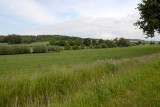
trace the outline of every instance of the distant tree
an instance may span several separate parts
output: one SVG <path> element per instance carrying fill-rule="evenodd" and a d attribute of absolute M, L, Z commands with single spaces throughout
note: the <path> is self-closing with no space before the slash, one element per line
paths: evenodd
<path fill-rule="evenodd" d="M 150 44 L 151 45 L 152 45 L 156 43 L 151 41 Z"/>
<path fill-rule="evenodd" d="M 84 38 L 83 44 L 86 46 L 90 46 L 91 44 L 91 39 L 89 38 L 85 39 Z"/>
<path fill-rule="evenodd" d="M 79 50 L 79 47 L 76 45 L 75 45 L 71 48 L 74 50 Z"/>
<path fill-rule="evenodd" d="M 112 48 L 117 46 L 115 42 L 110 40 L 110 41 L 107 42 L 107 46 L 110 48 Z"/>
<path fill-rule="evenodd" d="M 117 36 L 114 40 L 113 38 L 113 41 L 117 42 L 118 40 Z"/>
<path fill-rule="evenodd" d="M 106 42 L 102 39 L 100 39 L 99 42 L 99 44 L 105 43 Z"/>
<path fill-rule="evenodd" d="M 142 3 L 139 3 L 137 9 L 139 10 L 140 14 L 140 20 L 137 21 L 134 25 L 138 26 L 138 27 L 144 31 L 142 32 L 148 36 L 146 37 L 154 37 L 155 33 L 156 32 L 160 34 L 160 0 L 143 0 Z"/>
<path fill-rule="evenodd" d="M 95 39 L 92 39 L 92 45 L 96 45 L 96 43 L 97 43 Z"/>
<path fill-rule="evenodd" d="M 127 40 L 123 38 L 120 38 L 117 42 L 117 46 L 122 47 L 127 47 L 131 45 L 130 41 Z"/>
<path fill-rule="evenodd" d="M 66 41 L 62 40 L 59 41 L 59 46 L 65 46 L 66 45 Z"/>
<path fill-rule="evenodd" d="M 72 47 L 68 44 L 65 45 L 65 50 L 70 50 L 71 48 Z"/>
<path fill-rule="evenodd" d="M 13 35 L 8 35 L 7 40 L 8 38 L 8 43 L 11 44 L 21 44 L 22 42 L 22 37 L 18 35 L 12 34 Z"/>
<path fill-rule="evenodd" d="M 71 46 L 74 46 L 75 45 L 75 41 L 71 40 L 68 40 L 68 44 Z"/>
<path fill-rule="evenodd" d="M 75 45 L 79 46 L 82 45 L 82 41 L 78 39 L 75 40 Z"/>
<path fill-rule="evenodd" d="M 22 38 L 22 42 L 27 44 L 31 43 L 31 42 L 30 38 Z"/>
<path fill-rule="evenodd" d="M 143 44 L 141 43 L 143 42 L 139 41 L 135 44 L 138 45 Z"/>
<path fill-rule="evenodd" d="M 103 43 L 101 45 L 102 48 L 107 48 L 107 44 Z"/>
<path fill-rule="evenodd" d="M 54 39 L 52 39 L 49 41 L 50 45 L 58 45 L 58 42 Z"/>

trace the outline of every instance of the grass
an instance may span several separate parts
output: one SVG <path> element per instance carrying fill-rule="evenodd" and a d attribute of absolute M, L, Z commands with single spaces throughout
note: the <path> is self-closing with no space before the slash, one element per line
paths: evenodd
<path fill-rule="evenodd" d="M 79 64 L 90 64 L 98 60 L 102 60 L 109 59 L 113 58 L 114 59 L 126 58 L 139 56 L 160 52 L 160 46 L 158 45 L 155 45 L 151 46 L 145 46 L 135 47 L 119 48 L 115 48 L 99 49 L 95 49 L 79 50 L 75 50 L 63 51 L 58 53 L 56 52 L 52 53 L 32 54 L 12 55 L 6 55 L 0 56 L 0 65 L 1 65 L 0 69 L 0 73 L 1 75 L 3 74 L 17 72 L 19 74 L 27 72 L 28 75 L 29 71 L 31 73 L 35 71 L 39 71 L 39 69 L 38 64 L 40 63 L 42 67 L 42 69 L 46 72 L 50 71 L 50 69 L 55 70 L 59 69 L 60 68 L 72 68 L 72 66 Z"/>
<path fill-rule="evenodd" d="M 0 107 L 13 106 L 22 106 L 26 107 L 35 106 L 46 106 L 51 107 L 55 106 L 62 107 L 70 107 L 74 106 L 79 107 L 85 107 L 118 106 L 160 106 L 160 78 L 159 80 L 160 72 L 160 48 L 157 44 L 153 46 L 147 46 L 135 47 L 123 48 L 101 49 L 80 50 L 76 51 L 65 51 L 58 53 L 37 54 L 17 55 L 12 55 L 0 56 L 0 64 L 3 61 L 7 61 L 8 67 L 4 64 L 0 70 L 1 74 L 0 83 Z M 41 71 L 36 68 L 38 62 L 42 64 L 45 74 L 43 75 L 39 72 Z M 78 58 L 78 65 L 75 58 Z M 5 65 L 7 67 L 2 69 Z M 31 65 L 35 63 L 35 66 Z M 67 66 L 71 66 L 68 69 Z"/>

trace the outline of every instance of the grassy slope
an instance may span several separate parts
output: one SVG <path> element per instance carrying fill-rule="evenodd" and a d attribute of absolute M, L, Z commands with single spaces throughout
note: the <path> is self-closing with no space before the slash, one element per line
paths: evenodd
<path fill-rule="evenodd" d="M 44 75 L 36 74 L 31 76 L 27 75 L 14 75 L 11 79 L 8 75 L 0 81 L 0 106 L 18 106 L 16 105 L 23 106 L 36 106 L 40 105 L 45 106 L 60 106 L 64 107 L 69 106 L 83 107 L 104 106 L 130 106 L 128 105 L 137 106 L 159 106 L 160 102 L 159 98 L 160 94 L 159 92 L 160 86 L 159 71 L 160 73 L 160 53 L 141 57 L 134 58 L 130 58 L 117 60 L 110 61 L 112 60 L 99 61 L 91 65 L 80 65 L 76 67 L 71 69 L 70 68 L 68 73 L 64 70 L 57 72 L 49 72 Z"/>
<path fill-rule="evenodd" d="M 16 72 L 20 73 L 18 74 L 27 73 L 27 75 L 30 71 L 30 73 L 34 72 L 39 71 L 38 64 L 39 62 L 45 72 L 55 69 L 53 70 L 59 70 L 59 67 L 64 68 L 70 68 L 74 65 L 79 64 L 89 64 L 94 62 L 98 60 L 103 60 L 112 58 L 115 59 L 131 57 L 140 56 L 153 53 L 160 52 L 160 46 L 158 45 L 154 45 L 152 46 L 146 46 L 134 47 L 120 48 L 116 48 L 98 49 L 94 49 L 80 50 L 74 51 L 76 50 L 63 51 L 58 53 L 54 52 L 56 53 L 35 54 L 31 54 L 13 55 L 1 55 L 0 58 L 0 66 L 1 64 L 0 70 L 0 74 L 8 74 L 6 75 Z"/>

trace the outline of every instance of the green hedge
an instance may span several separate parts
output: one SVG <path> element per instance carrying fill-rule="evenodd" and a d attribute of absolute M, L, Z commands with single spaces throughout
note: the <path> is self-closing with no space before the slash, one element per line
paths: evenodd
<path fill-rule="evenodd" d="M 48 49 L 46 45 L 34 45 L 33 48 L 33 53 L 47 53 L 48 51 Z"/>
<path fill-rule="evenodd" d="M 5 55 L 18 54 L 23 54 L 30 53 L 30 47 L 29 46 L 21 45 L 0 45 L 0 55 Z"/>

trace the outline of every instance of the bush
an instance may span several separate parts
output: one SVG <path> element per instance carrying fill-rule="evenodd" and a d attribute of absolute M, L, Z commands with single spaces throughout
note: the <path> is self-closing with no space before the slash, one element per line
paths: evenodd
<path fill-rule="evenodd" d="M 101 45 L 96 45 L 95 49 L 96 48 L 101 48 Z"/>
<path fill-rule="evenodd" d="M 55 46 L 49 46 L 48 49 L 48 51 L 56 51 L 56 50 Z"/>
<path fill-rule="evenodd" d="M 79 50 L 79 47 L 76 45 L 75 45 L 71 48 L 74 50 Z"/>
<path fill-rule="evenodd" d="M 85 49 L 85 46 L 82 44 L 80 47 L 80 49 Z"/>
<path fill-rule="evenodd" d="M 70 50 L 71 48 L 69 44 L 66 44 L 65 49 L 66 50 Z"/>
<path fill-rule="evenodd" d="M 29 46 L 21 45 L 15 45 L 13 46 L 14 48 L 14 53 L 17 54 L 21 54 L 30 53 L 30 47 Z"/>
<path fill-rule="evenodd" d="M 14 54 L 14 50 L 13 46 L 4 45 L 0 45 L 0 55 L 5 55 Z"/>
<path fill-rule="evenodd" d="M 23 54 L 30 53 L 30 47 L 29 46 L 21 45 L 10 45 L 12 46 L 5 45 L 1 45 L 0 48 L 0 55 L 4 55 L 17 54 Z"/>
<path fill-rule="evenodd" d="M 33 46 L 33 52 L 36 53 L 47 53 L 48 51 L 47 46 L 43 45 L 37 45 Z"/>
<path fill-rule="evenodd" d="M 104 43 L 102 43 L 101 46 L 103 48 L 107 48 L 107 45 Z"/>
<path fill-rule="evenodd" d="M 123 38 L 120 38 L 117 42 L 117 46 L 122 47 L 127 47 L 131 45 L 130 41 L 127 40 Z"/>

